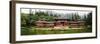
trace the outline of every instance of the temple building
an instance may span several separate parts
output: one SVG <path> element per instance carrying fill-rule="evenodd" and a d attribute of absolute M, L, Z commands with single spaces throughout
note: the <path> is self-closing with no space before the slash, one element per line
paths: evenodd
<path fill-rule="evenodd" d="M 63 27 L 61 26 L 73 28 L 77 28 L 81 27 L 85 25 L 85 22 L 83 21 L 71 21 L 68 19 L 64 19 L 58 18 L 60 19 L 55 19 L 55 20 L 50 22 L 45 20 L 40 21 L 36 21 L 37 28 L 38 27 L 52 27 L 52 28 L 57 26 L 58 27 Z"/>

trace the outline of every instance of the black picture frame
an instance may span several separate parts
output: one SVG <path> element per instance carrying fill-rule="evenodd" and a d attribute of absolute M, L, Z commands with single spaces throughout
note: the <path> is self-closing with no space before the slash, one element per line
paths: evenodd
<path fill-rule="evenodd" d="M 53 41 L 66 40 L 73 40 L 80 39 L 84 39 L 97 38 L 97 6 L 95 5 L 88 5 L 74 4 L 66 4 L 60 3 L 56 3 L 42 2 L 36 2 L 22 1 L 10 1 L 10 43 L 20 43 L 33 42 L 40 42 Z M 50 39 L 38 40 L 34 40 L 20 41 L 16 41 L 16 25 L 15 27 L 16 23 L 15 25 L 16 21 L 15 18 L 16 20 L 16 13 L 15 15 L 16 11 L 16 5 L 17 3 L 30 4 L 37 4 L 48 5 L 61 6 L 70 6 L 74 7 L 72 6 L 77 7 L 86 7 L 95 8 L 96 11 L 95 12 L 96 17 L 95 18 L 96 22 L 95 20 L 96 24 L 95 22 L 96 26 L 95 24 L 96 30 L 95 28 L 96 32 L 95 36 L 96 34 L 96 36 L 91 37 L 93 36 L 90 37 L 86 37 L 72 38 L 64 38 L 54 39 Z"/>

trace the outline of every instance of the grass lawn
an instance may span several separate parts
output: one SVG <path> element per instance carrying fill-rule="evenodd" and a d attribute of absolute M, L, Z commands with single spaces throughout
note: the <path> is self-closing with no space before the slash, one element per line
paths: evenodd
<path fill-rule="evenodd" d="M 82 33 L 93 32 L 91 31 L 92 29 L 85 28 L 83 29 L 76 29 L 72 28 L 64 29 L 59 29 L 47 28 L 38 28 L 32 27 L 30 28 L 26 27 L 22 27 L 21 30 L 21 35 L 35 35 L 48 34 L 64 34 L 77 33 Z"/>

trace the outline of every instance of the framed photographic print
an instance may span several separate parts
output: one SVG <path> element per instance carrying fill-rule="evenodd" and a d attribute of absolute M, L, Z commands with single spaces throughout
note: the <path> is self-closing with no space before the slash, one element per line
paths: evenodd
<path fill-rule="evenodd" d="M 39 2 L 35 2 L 21 1 L 11 1 L 10 4 L 10 42 L 13 43 L 28 42 L 37 42 L 50 41 L 65 40 L 83 39 L 92 38 L 97 38 L 97 6 L 95 5 L 86 5 L 70 4 L 54 3 Z"/>

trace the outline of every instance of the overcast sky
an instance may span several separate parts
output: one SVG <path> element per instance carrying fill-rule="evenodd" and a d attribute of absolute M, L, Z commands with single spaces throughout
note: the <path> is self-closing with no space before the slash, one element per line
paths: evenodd
<path fill-rule="evenodd" d="M 50 11 L 61 14 L 73 13 L 77 13 L 81 15 L 90 13 L 92 11 L 74 11 L 70 10 L 72 11 L 68 10 L 52 10 L 40 9 L 42 10 L 38 9 L 32 9 L 33 14 L 36 10 L 37 12 L 40 11 L 44 11 L 42 12 Z M 21 12 L 24 13 L 30 13 L 30 9 L 21 9 Z"/>
<path fill-rule="evenodd" d="M 45 12 L 49 11 L 47 12 L 53 12 L 53 14 L 54 14 L 58 13 L 57 14 L 62 16 L 60 17 L 66 18 L 67 14 L 76 13 L 77 13 L 81 16 L 83 16 L 88 14 L 92 11 L 87 11 L 83 10 L 85 11 L 78 10 L 74 11 L 76 10 L 56 10 L 44 9 L 32 9 L 31 13 L 32 12 L 34 14 L 36 12 L 42 11 Z M 30 9 L 21 9 L 21 13 L 30 13 Z"/>

